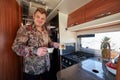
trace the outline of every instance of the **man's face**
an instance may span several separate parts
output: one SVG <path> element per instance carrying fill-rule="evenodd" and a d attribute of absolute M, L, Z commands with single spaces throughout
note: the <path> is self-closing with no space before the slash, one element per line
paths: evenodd
<path fill-rule="evenodd" d="M 37 12 L 33 15 L 34 22 L 36 26 L 41 26 L 39 27 L 43 26 L 46 21 L 46 15 L 43 13 L 42 15 L 39 11 Z"/>

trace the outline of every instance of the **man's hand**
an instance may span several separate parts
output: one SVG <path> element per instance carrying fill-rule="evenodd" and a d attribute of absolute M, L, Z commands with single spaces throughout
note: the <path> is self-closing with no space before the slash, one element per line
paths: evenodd
<path fill-rule="evenodd" d="M 38 49 L 36 54 L 38 55 L 36 56 L 43 56 L 47 54 L 47 47 L 41 47 L 39 48 Z"/>
<path fill-rule="evenodd" d="M 58 48 L 59 47 L 59 43 L 55 42 L 53 42 L 53 46 L 54 48 Z"/>

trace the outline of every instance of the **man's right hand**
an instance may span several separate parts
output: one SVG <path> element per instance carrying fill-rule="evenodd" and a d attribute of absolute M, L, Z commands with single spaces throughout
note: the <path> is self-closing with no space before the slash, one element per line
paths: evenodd
<path fill-rule="evenodd" d="M 36 54 L 38 55 L 36 56 L 43 56 L 47 54 L 47 47 L 41 47 L 39 48 L 38 49 Z"/>

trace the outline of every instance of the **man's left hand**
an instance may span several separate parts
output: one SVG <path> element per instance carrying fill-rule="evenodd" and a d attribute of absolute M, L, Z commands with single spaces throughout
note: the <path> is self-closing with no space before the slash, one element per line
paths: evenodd
<path fill-rule="evenodd" d="M 53 42 L 53 46 L 54 48 L 58 48 L 59 47 L 59 43 L 55 42 Z"/>

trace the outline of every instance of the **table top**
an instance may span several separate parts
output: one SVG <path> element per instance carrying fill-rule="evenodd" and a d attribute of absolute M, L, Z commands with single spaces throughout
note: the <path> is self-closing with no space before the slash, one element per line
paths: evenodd
<path fill-rule="evenodd" d="M 107 68 L 103 65 L 104 64 L 100 62 L 92 59 L 88 59 L 86 60 L 74 65 L 62 70 L 57 73 L 57 80 L 115 80 L 115 76 L 108 72 L 105 68 Z M 109 73 L 109 78 L 105 75 L 107 74 L 108 75 Z M 106 70 L 103 70 L 104 69 Z"/>

